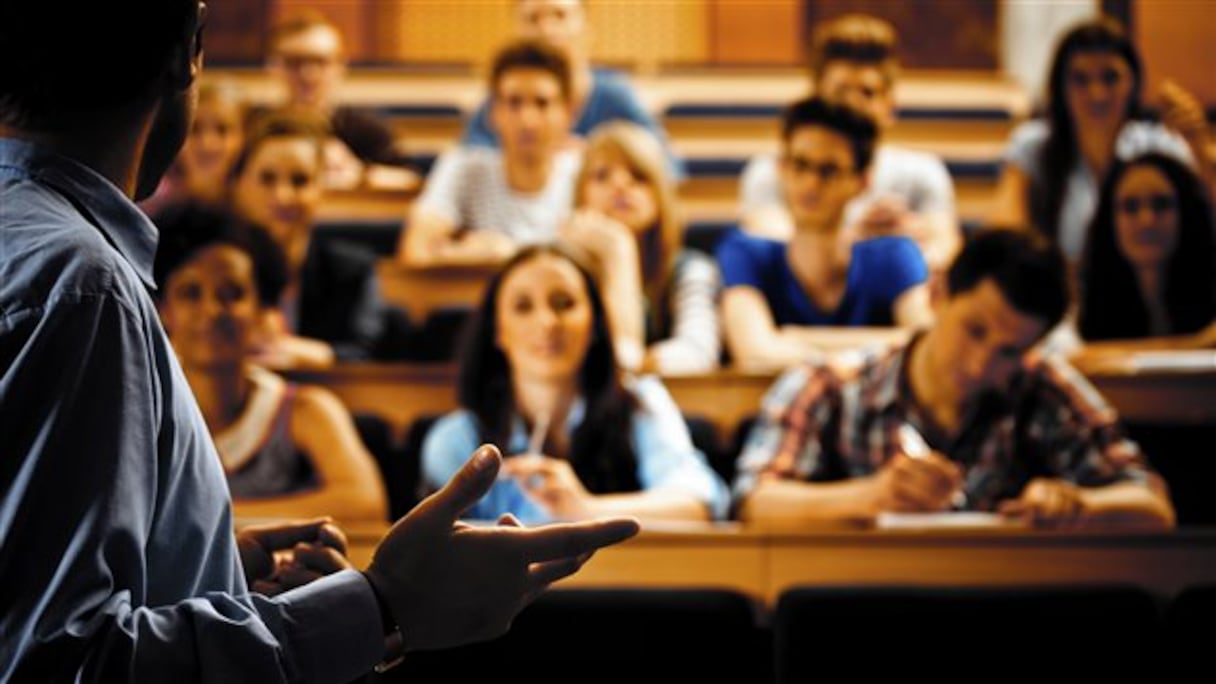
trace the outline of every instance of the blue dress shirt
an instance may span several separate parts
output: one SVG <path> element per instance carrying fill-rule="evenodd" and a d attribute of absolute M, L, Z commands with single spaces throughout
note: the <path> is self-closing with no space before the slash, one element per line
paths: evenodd
<path fill-rule="evenodd" d="M 234 541 L 229 497 L 218 456 L 149 296 L 157 234 L 153 225 L 114 185 L 93 170 L 27 142 L 0 138 L 0 681 L 349 681 L 371 668 L 384 650 L 379 613 L 369 585 L 360 574 L 346 570 L 272 599 L 248 593 Z"/>

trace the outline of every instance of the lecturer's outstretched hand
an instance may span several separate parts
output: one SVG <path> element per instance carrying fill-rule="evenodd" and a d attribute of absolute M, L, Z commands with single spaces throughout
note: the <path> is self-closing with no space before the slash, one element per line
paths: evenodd
<path fill-rule="evenodd" d="M 484 444 L 442 489 L 426 499 L 393 526 L 378 547 L 366 575 L 389 606 L 403 634 L 406 650 L 442 648 L 497 637 L 507 630 L 516 614 L 551 583 L 576 572 L 596 549 L 625 540 L 638 532 L 636 520 L 621 518 L 524 528 L 508 520 L 492 527 L 475 527 L 459 521 L 459 516 L 492 486 L 501 465 L 501 455 L 495 447 Z"/>

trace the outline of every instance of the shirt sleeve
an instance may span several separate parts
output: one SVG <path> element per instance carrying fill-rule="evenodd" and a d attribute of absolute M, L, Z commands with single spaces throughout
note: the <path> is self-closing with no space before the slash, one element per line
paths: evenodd
<path fill-rule="evenodd" d="M 369 586 L 359 573 L 343 573 L 274 599 L 251 597 L 246 591 L 233 538 L 227 496 L 209 486 L 222 483 L 214 452 L 185 426 L 160 419 L 169 408 L 162 399 L 184 384 L 184 379 L 165 389 L 150 325 L 144 324 L 136 308 L 114 297 L 62 294 L 44 310 L 9 312 L 0 317 L 0 429 L 5 457 L 0 468 L 0 633 L 0 679 L 22 681 L 343 681 L 364 674 L 383 652 L 378 606 Z M 194 446 L 189 453 L 177 453 L 170 445 Z M 164 548 L 169 534 L 180 548 Z"/>
<path fill-rule="evenodd" d="M 469 120 L 460 143 L 464 145 L 497 148 L 499 145 L 497 137 L 489 124 L 489 109 L 490 101 L 488 98 L 483 100 Z"/>
<path fill-rule="evenodd" d="M 772 206 L 784 206 L 777 169 L 777 162 L 774 155 L 757 155 L 750 158 L 740 177 L 740 213 L 745 216 Z"/>
<path fill-rule="evenodd" d="M 723 238 L 716 250 L 716 258 L 719 266 L 724 287 L 729 288 L 742 285 L 753 287 L 762 292 L 764 291 L 762 276 L 764 266 L 756 248 L 763 242 L 758 238 L 750 238 L 736 229 Z"/>
<path fill-rule="evenodd" d="M 461 227 L 464 223 L 461 198 L 462 181 L 465 175 L 466 161 L 469 157 L 463 149 L 458 147 L 450 149 L 442 154 L 426 177 L 424 190 L 417 201 L 417 206 L 420 211 L 438 216 L 454 226 Z"/>
<path fill-rule="evenodd" d="M 1039 392 L 1034 394 L 1035 415 L 1025 428 L 1043 463 L 1050 473 L 1081 486 L 1100 486 L 1126 481 L 1148 484 L 1154 475 L 1138 445 L 1124 435 L 1115 411 L 1100 394 L 1078 371 L 1056 356 L 1048 355 L 1036 369 Z"/>
<path fill-rule="evenodd" d="M 695 448 L 683 417 L 671 396 L 655 376 L 648 376 L 637 379 L 631 388 L 640 405 L 633 418 L 632 427 L 638 462 L 639 481 L 644 489 L 669 489 L 688 494 L 704 504 L 715 519 L 724 519 L 728 511 L 730 497 L 726 485 L 708 464 L 705 455 Z"/>
<path fill-rule="evenodd" d="M 884 301 L 893 302 L 909 289 L 926 281 L 928 277 L 928 267 L 918 246 L 910 239 L 900 236 L 886 236 L 871 240 L 873 262 L 867 266 L 867 273 L 872 275 L 876 282 L 881 283 L 880 294 Z"/>
<path fill-rule="evenodd" d="M 924 154 L 920 157 L 922 161 L 916 175 L 919 192 L 915 205 L 910 208 L 919 214 L 956 214 L 956 206 L 953 182 L 946 165 L 936 155 Z"/>
<path fill-rule="evenodd" d="M 1032 179 L 1039 177 L 1039 156 L 1047 138 L 1048 130 L 1047 123 L 1039 119 L 1021 123 L 1012 133 L 1004 155 L 1004 161 L 1016 167 Z"/>
<path fill-rule="evenodd" d="M 831 452 L 823 442 L 828 425 L 839 415 L 840 400 L 839 389 L 827 368 L 810 364 L 803 364 L 787 371 L 776 381 L 763 400 L 760 411 L 737 460 L 737 473 L 732 492 L 736 501 L 743 499 L 765 478 L 809 480 L 828 465 L 826 461 Z"/>
<path fill-rule="evenodd" d="M 708 257 L 691 253 L 678 260 L 668 304 L 671 308 L 672 334 L 668 339 L 657 342 L 651 348 L 661 373 L 690 373 L 710 371 L 717 367 L 721 352 L 721 338 L 717 304 L 721 281 L 716 264 Z"/>

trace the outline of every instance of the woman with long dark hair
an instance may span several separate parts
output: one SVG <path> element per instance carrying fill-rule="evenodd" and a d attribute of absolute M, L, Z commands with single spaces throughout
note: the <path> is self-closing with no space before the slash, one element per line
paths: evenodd
<path fill-rule="evenodd" d="M 729 501 L 726 487 L 694 446 L 678 408 L 656 377 L 622 381 L 615 362 L 611 334 L 604 305 L 589 274 L 569 254 L 554 246 L 534 246 L 517 253 L 490 282 L 471 325 L 460 367 L 459 398 L 462 408 L 438 420 L 423 445 L 423 470 L 429 486 L 442 485 L 460 466 L 464 447 L 492 441 L 508 454 L 503 470 L 506 475 L 466 515 L 491 519 L 510 512 L 525 521 L 589 518 L 612 511 L 647 518 L 703 520 L 724 515 Z"/>
<path fill-rule="evenodd" d="M 1122 25 L 1113 18 L 1102 17 L 1076 25 L 1058 43 L 1049 72 L 1046 117 L 1024 123 L 1014 131 L 1007 151 L 990 223 L 1006 227 L 1032 225 L 1057 242 L 1071 263 L 1077 263 L 1095 206 L 1101 182 L 1116 161 L 1150 151 L 1161 151 L 1201 160 L 1207 168 L 1209 131 L 1201 103 L 1179 86 L 1168 81 L 1159 94 L 1162 101 L 1161 124 L 1142 119 L 1143 69 L 1139 55 Z"/>
<path fill-rule="evenodd" d="M 1202 344 L 1201 332 L 1216 320 L 1216 243 L 1212 205 L 1200 180 L 1182 163 L 1168 155 L 1146 154 L 1115 166 L 1105 181 L 1081 263 L 1078 331 L 1085 342 L 1174 337 L 1176 342 Z"/>

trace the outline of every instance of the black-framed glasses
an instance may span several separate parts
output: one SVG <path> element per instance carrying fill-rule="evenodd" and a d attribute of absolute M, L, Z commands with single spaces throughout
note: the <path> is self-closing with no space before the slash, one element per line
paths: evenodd
<path fill-rule="evenodd" d="M 1116 202 L 1116 208 L 1120 213 L 1128 215 L 1136 215 L 1144 208 L 1150 209 L 1154 215 L 1161 215 L 1177 208 L 1177 201 L 1175 197 L 1165 194 L 1151 194 L 1153 195 L 1123 197 Z"/>
<path fill-rule="evenodd" d="M 831 162 L 819 162 L 803 157 L 786 155 L 784 161 L 796 176 L 813 175 L 817 177 L 824 183 L 830 183 L 853 173 L 854 169 Z"/>

